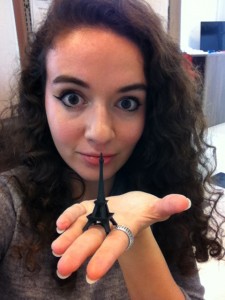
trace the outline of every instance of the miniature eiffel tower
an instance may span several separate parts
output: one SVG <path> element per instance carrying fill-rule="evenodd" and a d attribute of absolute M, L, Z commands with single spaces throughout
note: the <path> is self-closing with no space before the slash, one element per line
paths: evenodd
<path fill-rule="evenodd" d="M 113 225 L 117 225 L 116 221 L 113 218 L 113 213 L 110 213 L 107 204 L 107 200 L 105 199 L 104 190 L 103 169 L 104 160 L 101 152 L 99 160 L 99 175 L 98 194 L 97 199 L 94 201 L 95 205 L 92 213 L 87 216 L 88 220 L 86 224 L 83 229 L 84 231 L 88 229 L 91 225 L 101 225 L 105 230 L 106 234 L 110 233 L 110 228 L 109 224 L 110 220 Z"/>

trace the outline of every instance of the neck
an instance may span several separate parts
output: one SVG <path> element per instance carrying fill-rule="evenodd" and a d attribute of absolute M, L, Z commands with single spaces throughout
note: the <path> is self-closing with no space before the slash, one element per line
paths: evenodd
<path fill-rule="evenodd" d="M 85 183 L 84 181 L 85 187 L 85 191 L 84 195 L 81 200 L 81 201 L 86 200 L 96 199 L 98 194 L 98 181 L 86 181 Z M 114 178 L 112 178 L 104 180 L 104 187 L 105 197 L 109 196 L 114 182 Z M 80 182 L 74 182 L 73 185 L 73 189 L 74 193 L 73 196 L 76 197 L 81 194 L 82 190 L 82 187 Z"/>

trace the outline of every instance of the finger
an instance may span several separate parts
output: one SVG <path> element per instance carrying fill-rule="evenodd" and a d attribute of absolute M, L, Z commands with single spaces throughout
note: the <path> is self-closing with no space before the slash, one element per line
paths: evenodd
<path fill-rule="evenodd" d="M 83 228 L 86 222 L 86 217 L 84 216 L 83 218 L 81 217 L 64 232 L 55 240 L 52 242 L 51 246 L 53 254 L 53 255 L 58 256 L 62 256 L 63 254 L 69 247 L 83 232 Z"/>
<path fill-rule="evenodd" d="M 57 272 L 59 276 L 65 278 L 78 269 L 88 257 L 92 255 L 100 246 L 104 240 L 106 235 L 104 230 L 100 225 L 91 227 L 76 239 L 65 252 L 62 256 L 58 262 L 57 268 Z"/>
<path fill-rule="evenodd" d="M 80 203 L 79 204 L 75 204 L 65 210 L 59 217 L 56 222 L 57 230 L 58 233 L 61 233 L 71 226 L 71 224 L 75 222 L 80 216 L 86 214 L 86 207 Z"/>
<path fill-rule="evenodd" d="M 158 201 L 155 202 L 155 209 L 157 217 L 158 218 L 164 220 L 170 217 L 171 215 L 182 212 L 190 208 L 191 206 L 191 200 L 182 195 L 178 194 L 171 194 L 169 195 L 168 195 Z"/>
<path fill-rule="evenodd" d="M 125 233 L 121 231 L 117 230 L 112 230 L 102 244 L 95 253 L 89 262 L 87 268 L 87 278 L 88 282 L 94 282 L 98 280 L 104 276 L 109 270 L 117 260 L 123 252 L 127 249 L 128 243 L 128 239 Z"/>

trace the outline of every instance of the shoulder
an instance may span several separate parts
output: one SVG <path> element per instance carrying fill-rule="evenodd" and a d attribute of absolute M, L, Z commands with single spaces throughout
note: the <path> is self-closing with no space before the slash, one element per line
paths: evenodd
<path fill-rule="evenodd" d="M 173 265 L 170 265 L 170 270 L 173 277 L 176 282 L 181 289 L 184 295 L 186 300 L 196 299 L 200 300 L 204 300 L 204 296 L 205 290 L 200 281 L 199 273 L 196 271 L 194 274 L 190 275 L 182 275 L 178 269 L 178 268 Z M 196 261 L 195 264 L 196 266 Z M 197 265 L 196 268 L 197 270 Z"/>
<path fill-rule="evenodd" d="M 0 185 L 3 186 L 7 186 L 14 187 L 18 185 L 16 183 L 20 181 L 22 177 L 26 174 L 26 169 L 23 167 L 16 167 L 18 168 L 11 169 L 7 171 L 1 172 L 0 175 Z"/>
<path fill-rule="evenodd" d="M 15 229 L 18 215 L 19 215 L 22 208 L 22 193 L 17 183 L 17 179 L 20 175 L 20 170 L 11 170 L 0 174 L 0 233 L 0 261 L 6 252 L 11 242 Z"/>
<path fill-rule="evenodd" d="M 6 209 L 7 208 L 12 210 L 10 211 L 17 211 L 18 209 L 21 205 L 21 199 L 23 194 L 19 184 L 20 180 L 20 179 L 24 173 L 24 172 L 23 168 L 19 167 L 20 168 L 13 169 L 0 174 L 0 203 L 1 207 Z"/>

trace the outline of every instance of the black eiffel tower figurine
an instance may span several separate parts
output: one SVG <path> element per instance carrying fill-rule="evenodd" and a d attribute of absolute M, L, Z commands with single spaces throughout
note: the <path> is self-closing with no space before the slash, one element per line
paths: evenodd
<path fill-rule="evenodd" d="M 87 216 L 88 220 L 86 224 L 83 229 L 84 231 L 88 229 L 91 225 L 101 225 L 105 230 L 106 234 L 110 233 L 110 228 L 109 224 L 110 220 L 113 225 L 117 225 L 116 221 L 113 218 L 113 213 L 110 213 L 107 204 L 107 200 L 105 199 L 104 190 L 103 169 L 104 160 L 101 152 L 99 160 L 99 175 L 98 194 L 97 199 L 94 201 L 95 205 L 92 213 Z"/>

